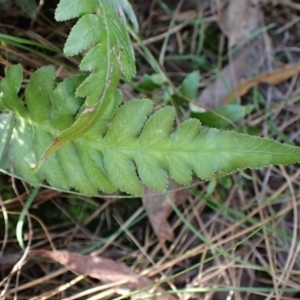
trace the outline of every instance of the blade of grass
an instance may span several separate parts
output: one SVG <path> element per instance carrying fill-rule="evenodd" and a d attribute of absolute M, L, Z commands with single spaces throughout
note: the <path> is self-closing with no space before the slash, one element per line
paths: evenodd
<path fill-rule="evenodd" d="M 16 230 L 16 235 L 18 243 L 22 250 L 26 250 L 25 249 L 23 238 L 23 227 L 25 220 L 26 214 L 27 216 L 28 211 L 31 206 L 33 201 L 37 195 L 40 189 L 40 187 L 35 187 L 29 196 L 22 210 L 17 223 Z"/>
<path fill-rule="evenodd" d="M 23 38 L 21 38 L 0 33 L 0 41 L 4 42 L 8 44 L 19 45 L 26 45 L 35 46 L 44 49 L 60 54 L 64 53 L 63 52 L 62 50 L 55 47 L 53 47 L 37 42 Z"/>

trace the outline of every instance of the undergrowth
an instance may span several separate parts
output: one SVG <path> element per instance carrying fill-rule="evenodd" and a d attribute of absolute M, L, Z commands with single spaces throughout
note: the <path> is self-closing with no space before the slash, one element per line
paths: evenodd
<path fill-rule="evenodd" d="M 164 62 L 169 74 L 162 68 L 149 50 L 157 54 L 155 47 L 143 45 L 137 33 L 130 29 L 136 48 L 144 58 L 139 57 L 139 62 L 147 60 L 147 65 L 137 66 L 149 71 L 145 76 L 138 72 L 135 82 L 126 83 L 135 72 L 131 46 L 124 50 L 115 36 L 116 46 L 106 39 L 108 31 L 97 25 L 101 39 L 95 45 L 79 44 L 82 34 L 76 26 L 95 19 L 93 13 L 91 19 L 85 16 L 73 29 L 76 51 L 69 45 L 68 54 L 77 54 L 68 61 L 65 57 L 54 62 L 52 55 L 44 55 L 37 63 L 48 65 L 32 73 L 28 83 L 28 70 L 23 81 L 21 65 L 9 67 L 1 84 L 2 99 L 1 156 L 1 168 L 14 177 L 4 176 L 1 191 L 1 220 L 9 229 L 9 238 L 15 238 L 14 232 L 20 211 L 30 189 L 22 179 L 33 185 L 51 185 L 60 191 L 77 190 L 83 194 L 98 195 L 98 190 L 116 194 L 89 198 L 76 194 L 60 193 L 55 190 L 40 189 L 29 212 L 40 218 L 33 222 L 33 229 L 25 221 L 23 240 L 34 248 L 40 248 L 52 241 L 51 247 L 84 253 L 99 254 L 124 261 L 135 269 L 164 282 L 168 289 L 174 288 L 179 298 L 188 294 L 193 299 L 201 299 L 204 292 L 211 299 L 223 299 L 232 293 L 239 299 L 259 299 L 258 293 L 274 298 L 296 292 L 298 285 L 295 253 L 299 238 L 291 222 L 295 222 L 299 196 L 296 165 L 238 172 L 230 176 L 223 175 L 237 169 L 298 161 L 298 149 L 268 140 L 236 134 L 243 131 L 253 135 L 261 134 L 288 143 L 293 130 L 287 125 L 284 131 L 280 129 L 290 117 L 290 102 L 297 106 L 298 98 L 292 95 L 282 102 L 285 106 L 274 103 L 269 107 L 264 95 L 255 89 L 247 106 L 238 103 L 211 111 L 201 108 L 195 101 L 206 70 L 218 60 L 214 49 L 206 39 L 201 65 L 201 78 L 199 72 L 176 72 L 176 88 L 172 79 L 174 56 L 167 54 Z M 30 299 L 45 294 L 46 299 L 74 297 L 88 287 L 91 295 L 97 295 L 98 299 L 116 299 L 114 288 L 103 293 L 92 290 L 99 284 L 89 280 L 74 282 L 72 272 L 56 278 L 57 282 L 47 281 L 46 276 L 59 269 L 44 262 L 29 261 L 22 267 L 20 285 L 6 265 L 4 272 L 14 285 L 6 289 L 8 300 L 16 293 Z M 167 184 L 167 170 L 176 181 L 187 185 L 189 194 L 187 202 L 178 208 L 172 201 L 173 214 L 169 218 L 176 235 L 174 241 L 166 242 L 169 252 L 164 252 L 149 227 L 138 199 L 118 193 L 117 189 L 136 195 L 143 194 L 141 181 L 156 191 L 164 191 Z M 97 59 L 87 60 L 89 53 L 99 50 L 100 45 L 113 48 L 107 65 Z M 15 49 L 25 41 L 15 40 L 15 44 L 10 44 L 11 38 L 2 36 L 2 51 L 10 52 L 10 48 Z M 123 30 L 110 33 L 129 40 L 125 26 L 118 17 L 112 28 Z M 11 239 L 2 253 L 6 260 L 9 253 L 20 254 L 18 246 Z M 90 111 L 98 121 L 85 127 L 84 111 Z M 63 290 L 67 281 L 72 282 L 65 292 L 51 296 L 60 281 Z M 192 172 L 204 179 L 214 179 L 208 183 L 196 181 L 190 186 Z M 70 70 L 80 61 L 82 74 L 70 77 Z M 177 154 L 178 149 L 190 150 L 201 149 L 193 154 Z M 93 76 L 107 79 L 90 87 Z M 102 3 L 107 10 L 106 14 L 116 16 L 114 8 Z M 212 46 L 219 44 L 217 38 L 204 28 L 208 39 L 216 39 Z M 121 92 L 118 87 L 130 100 L 121 106 Z M 38 280 L 44 276 L 48 286 L 39 287 Z M 62 74 L 58 70 L 67 60 L 70 64 Z M 140 97 L 151 97 L 152 103 L 148 100 L 131 100 Z M 256 151 L 258 147 L 268 148 L 268 153 Z M 32 282 L 31 288 L 25 287 L 29 277 Z M 197 118 L 206 126 L 202 132 Z M 43 54 L 43 41 L 37 50 Z M 280 116 L 280 123 L 272 114 Z M 37 163 L 38 172 L 32 172 Z M 185 61 L 183 53 L 178 59 Z M 57 63 L 55 69 L 48 64 Z M 66 103 L 62 111 L 60 103 Z M 4 219 L 8 212 L 9 222 Z M 141 23 L 141 34 L 145 31 Z M 165 192 L 170 195 L 174 190 Z M 47 231 L 42 226 L 44 221 Z"/>

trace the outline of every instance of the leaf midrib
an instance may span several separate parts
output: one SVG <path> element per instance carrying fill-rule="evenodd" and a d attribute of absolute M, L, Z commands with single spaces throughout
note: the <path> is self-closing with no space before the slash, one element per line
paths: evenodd
<path fill-rule="evenodd" d="M 131 155 L 132 152 L 157 153 L 167 152 L 168 153 L 192 153 L 206 155 L 211 154 L 213 150 L 221 156 L 233 153 L 241 153 L 263 155 L 274 155 L 286 157 L 288 156 L 292 157 L 296 155 L 279 152 L 274 153 L 274 151 L 250 150 L 240 149 L 235 151 L 231 148 L 226 150 L 227 149 L 220 149 L 216 147 L 213 149 L 187 149 L 189 148 L 181 149 L 175 149 L 170 145 L 166 145 L 171 142 L 171 138 L 168 138 L 168 140 L 164 140 L 164 145 L 160 147 L 154 146 L 144 147 L 139 144 L 138 137 L 134 140 L 128 141 L 126 145 L 119 145 L 111 143 L 105 143 L 105 137 L 101 139 L 97 136 L 98 142 L 93 142 L 89 139 L 85 139 L 84 136 L 76 139 L 74 142 L 78 142 L 83 144 L 95 149 L 101 152 L 104 150 L 109 149 L 116 152 L 130 152 Z M 14 117 L 24 121 L 32 127 L 34 127 L 38 130 L 42 130 L 52 135 L 57 136 L 62 132 L 46 124 L 41 124 L 36 122 L 29 118 L 23 118 L 16 113 Z M 297 159 L 295 156 L 295 162 Z"/>

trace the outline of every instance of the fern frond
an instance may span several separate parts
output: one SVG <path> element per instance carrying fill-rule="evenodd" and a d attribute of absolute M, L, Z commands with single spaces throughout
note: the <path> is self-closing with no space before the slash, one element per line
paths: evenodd
<path fill-rule="evenodd" d="M 54 82 L 54 67 L 44 67 L 33 73 L 25 90 L 24 100 L 18 94 L 21 85 L 20 70 L 22 76 L 22 68 L 19 64 L 7 69 L 7 76 L 0 82 L 0 104 L 8 110 L 2 112 L 0 120 L 0 169 L 8 169 L 35 186 L 45 180 L 52 186 L 66 191 L 73 187 L 85 194 L 89 195 L 96 194 L 98 190 L 110 193 L 116 190 L 104 172 L 101 163 L 91 148 L 86 158 L 80 155 L 86 152 L 79 140 L 77 144 L 71 142 L 60 150 L 57 154 L 53 155 L 43 164 L 38 172 L 34 173 L 29 169 L 34 167 L 53 140 L 73 124 L 84 100 L 75 96 L 76 89 L 83 81 L 86 76 L 71 77 L 66 79 L 55 87 Z M 120 92 L 116 89 L 107 106 L 107 110 L 103 113 L 103 117 L 94 129 L 100 134 L 106 130 L 108 122 L 121 101 Z M 89 140 L 89 134 L 94 133 L 91 129 L 85 140 Z M 90 166 L 84 163 L 89 158 Z M 92 178 L 88 180 L 86 173 Z M 13 100 L 11 105 L 9 99 Z"/>
<path fill-rule="evenodd" d="M 0 105 L 7 108 L 0 116 L 0 169 L 13 170 L 15 174 L 36 185 L 46 181 L 53 187 L 65 190 L 75 189 L 86 195 L 95 195 L 100 191 L 111 193 L 118 189 L 133 195 L 143 194 L 142 182 L 155 191 L 163 192 L 166 188 L 168 175 L 178 183 L 185 185 L 190 183 L 193 175 L 205 180 L 213 178 L 217 172 L 227 173 L 244 168 L 258 168 L 273 164 L 286 164 L 300 161 L 300 148 L 257 137 L 249 136 L 229 131 L 221 131 L 214 129 L 201 130 L 199 121 L 194 119 L 187 120 L 173 131 L 175 113 L 172 107 L 167 106 L 152 114 L 152 102 L 146 99 L 132 100 L 120 107 L 121 96 L 118 90 L 112 95 L 107 109 L 92 128 L 53 154 L 41 167 L 38 172 L 32 173 L 29 168 L 36 164 L 39 158 L 46 150 L 51 141 L 72 125 L 82 105 L 83 100 L 75 96 L 76 87 L 85 81 L 85 76 L 72 77 L 65 80 L 56 86 L 54 82 L 54 68 L 45 66 L 33 73 L 26 89 L 24 99 L 18 95 L 21 84 L 20 69 L 19 65 L 8 68 L 6 77 L 0 83 Z"/>
<path fill-rule="evenodd" d="M 77 88 L 75 93 L 76 97 L 84 97 L 85 101 L 72 125 L 59 134 L 42 155 L 34 169 L 38 170 L 45 160 L 57 151 L 83 134 L 91 129 L 107 112 L 111 100 L 114 96 L 120 79 L 120 71 L 128 81 L 135 75 L 135 59 L 128 33 L 117 11 L 105 1 L 97 0 L 73 1 L 67 0 L 61 0 L 56 10 L 56 20 L 60 21 L 82 16 L 72 29 L 68 38 L 64 50 L 64 54 L 71 56 L 84 52 L 84 56 L 79 67 L 83 71 L 90 73 L 85 79 Z"/>
<path fill-rule="evenodd" d="M 226 173 L 245 168 L 258 168 L 273 164 L 286 164 L 300 161 L 300 148 L 282 144 L 274 141 L 240 134 L 209 129 L 201 131 L 200 124 L 197 120 L 191 119 L 181 124 L 177 129 L 173 130 L 174 116 L 174 108 L 165 107 L 152 114 L 152 102 L 146 99 L 132 100 L 120 107 L 122 95 L 117 86 L 122 72 L 128 81 L 135 73 L 133 51 L 122 19 L 114 7 L 122 7 L 129 14 L 131 9 L 125 6 L 127 0 L 84 0 L 61 0 L 56 12 L 56 20 L 64 20 L 76 17 L 81 17 L 72 30 L 65 46 L 65 53 L 69 55 L 84 54 L 79 68 L 87 74 L 68 78 L 58 84 L 55 83 L 55 69 L 48 65 L 33 73 L 25 90 L 24 95 L 20 95 L 23 72 L 22 66 L 18 65 L 8 68 L 5 77 L 0 83 L 0 170 L 7 170 L 34 185 L 38 185 L 45 181 L 55 188 L 66 190 L 75 189 L 86 195 L 96 195 L 100 190 L 110 194 L 118 189 L 130 194 L 139 195 L 143 194 L 142 183 L 154 190 L 160 192 L 166 189 L 168 175 L 178 183 L 185 185 L 190 183 L 193 175 L 205 180 L 213 178 L 217 172 Z"/>
<path fill-rule="evenodd" d="M 300 162 L 300 148 L 279 143 L 275 141 L 241 134 L 231 131 L 220 131 L 216 129 L 208 129 L 200 131 L 201 127 L 199 121 L 195 119 L 190 119 L 181 124 L 175 131 L 172 130 L 175 114 L 173 107 L 164 107 L 148 118 L 152 105 L 149 100 L 132 100 L 121 107 L 114 117 L 103 140 L 98 145 L 98 150 L 103 156 L 104 166 L 109 178 L 118 188 L 131 194 L 138 195 L 142 193 L 142 182 L 153 190 L 160 192 L 166 190 L 168 173 L 171 178 L 182 185 L 190 184 L 193 175 L 205 180 L 212 179 L 217 172 L 227 174 L 234 171 L 246 168 L 258 168 L 270 165 Z"/>
<path fill-rule="evenodd" d="M 57 21 L 65 21 L 74 18 L 79 17 L 85 14 L 90 14 L 95 13 L 99 8 L 99 3 L 101 6 L 101 0 L 87 0 L 83 1 L 65 0 L 61 0 L 56 11 L 55 17 Z M 135 31 L 138 31 L 139 27 L 137 19 L 133 9 L 131 5 L 128 0 L 104 0 L 108 4 L 114 8 L 118 13 L 121 18 L 125 21 L 123 17 L 124 13 L 126 14 L 132 24 Z"/>

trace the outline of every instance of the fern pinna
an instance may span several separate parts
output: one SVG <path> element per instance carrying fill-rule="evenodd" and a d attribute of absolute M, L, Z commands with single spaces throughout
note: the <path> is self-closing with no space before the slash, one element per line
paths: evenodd
<path fill-rule="evenodd" d="M 143 191 L 142 183 L 155 191 L 161 192 L 166 190 L 168 175 L 178 183 L 185 185 L 190 184 L 193 174 L 204 180 L 211 179 L 217 172 L 226 173 L 247 167 L 254 168 L 262 167 L 272 164 L 286 164 L 300 161 L 300 148 L 257 137 L 213 129 L 201 130 L 199 121 L 192 119 L 187 120 L 174 130 L 173 126 L 175 113 L 172 107 L 166 106 L 152 114 L 153 106 L 149 99 L 134 99 L 121 106 L 122 94 L 117 87 L 121 74 L 129 81 L 135 73 L 134 56 L 124 19 L 124 10 L 136 25 L 131 8 L 126 1 L 84 0 L 61 0 L 56 11 L 56 19 L 60 21 L 80 17 L 69 36 L 64 49 L 66 55 L 84 54 L 80 65 L 83 75 L 68 78 L 56 85 L 55 70 L 52 66 L 46 66 L 33 73 L 24 93 L 20 94 L 24 70 L 18 65 L 7 68 L 5 77 L 0 84 L 0 169 L 22 178 L 33 185 L 38 185 L 46 181 L 50 186 L 64 190 L 75 189 L 86 195 L 95 195 L 100 191 L 111 193 L 120 190 L 133 195 L 141 195 Z"/>

